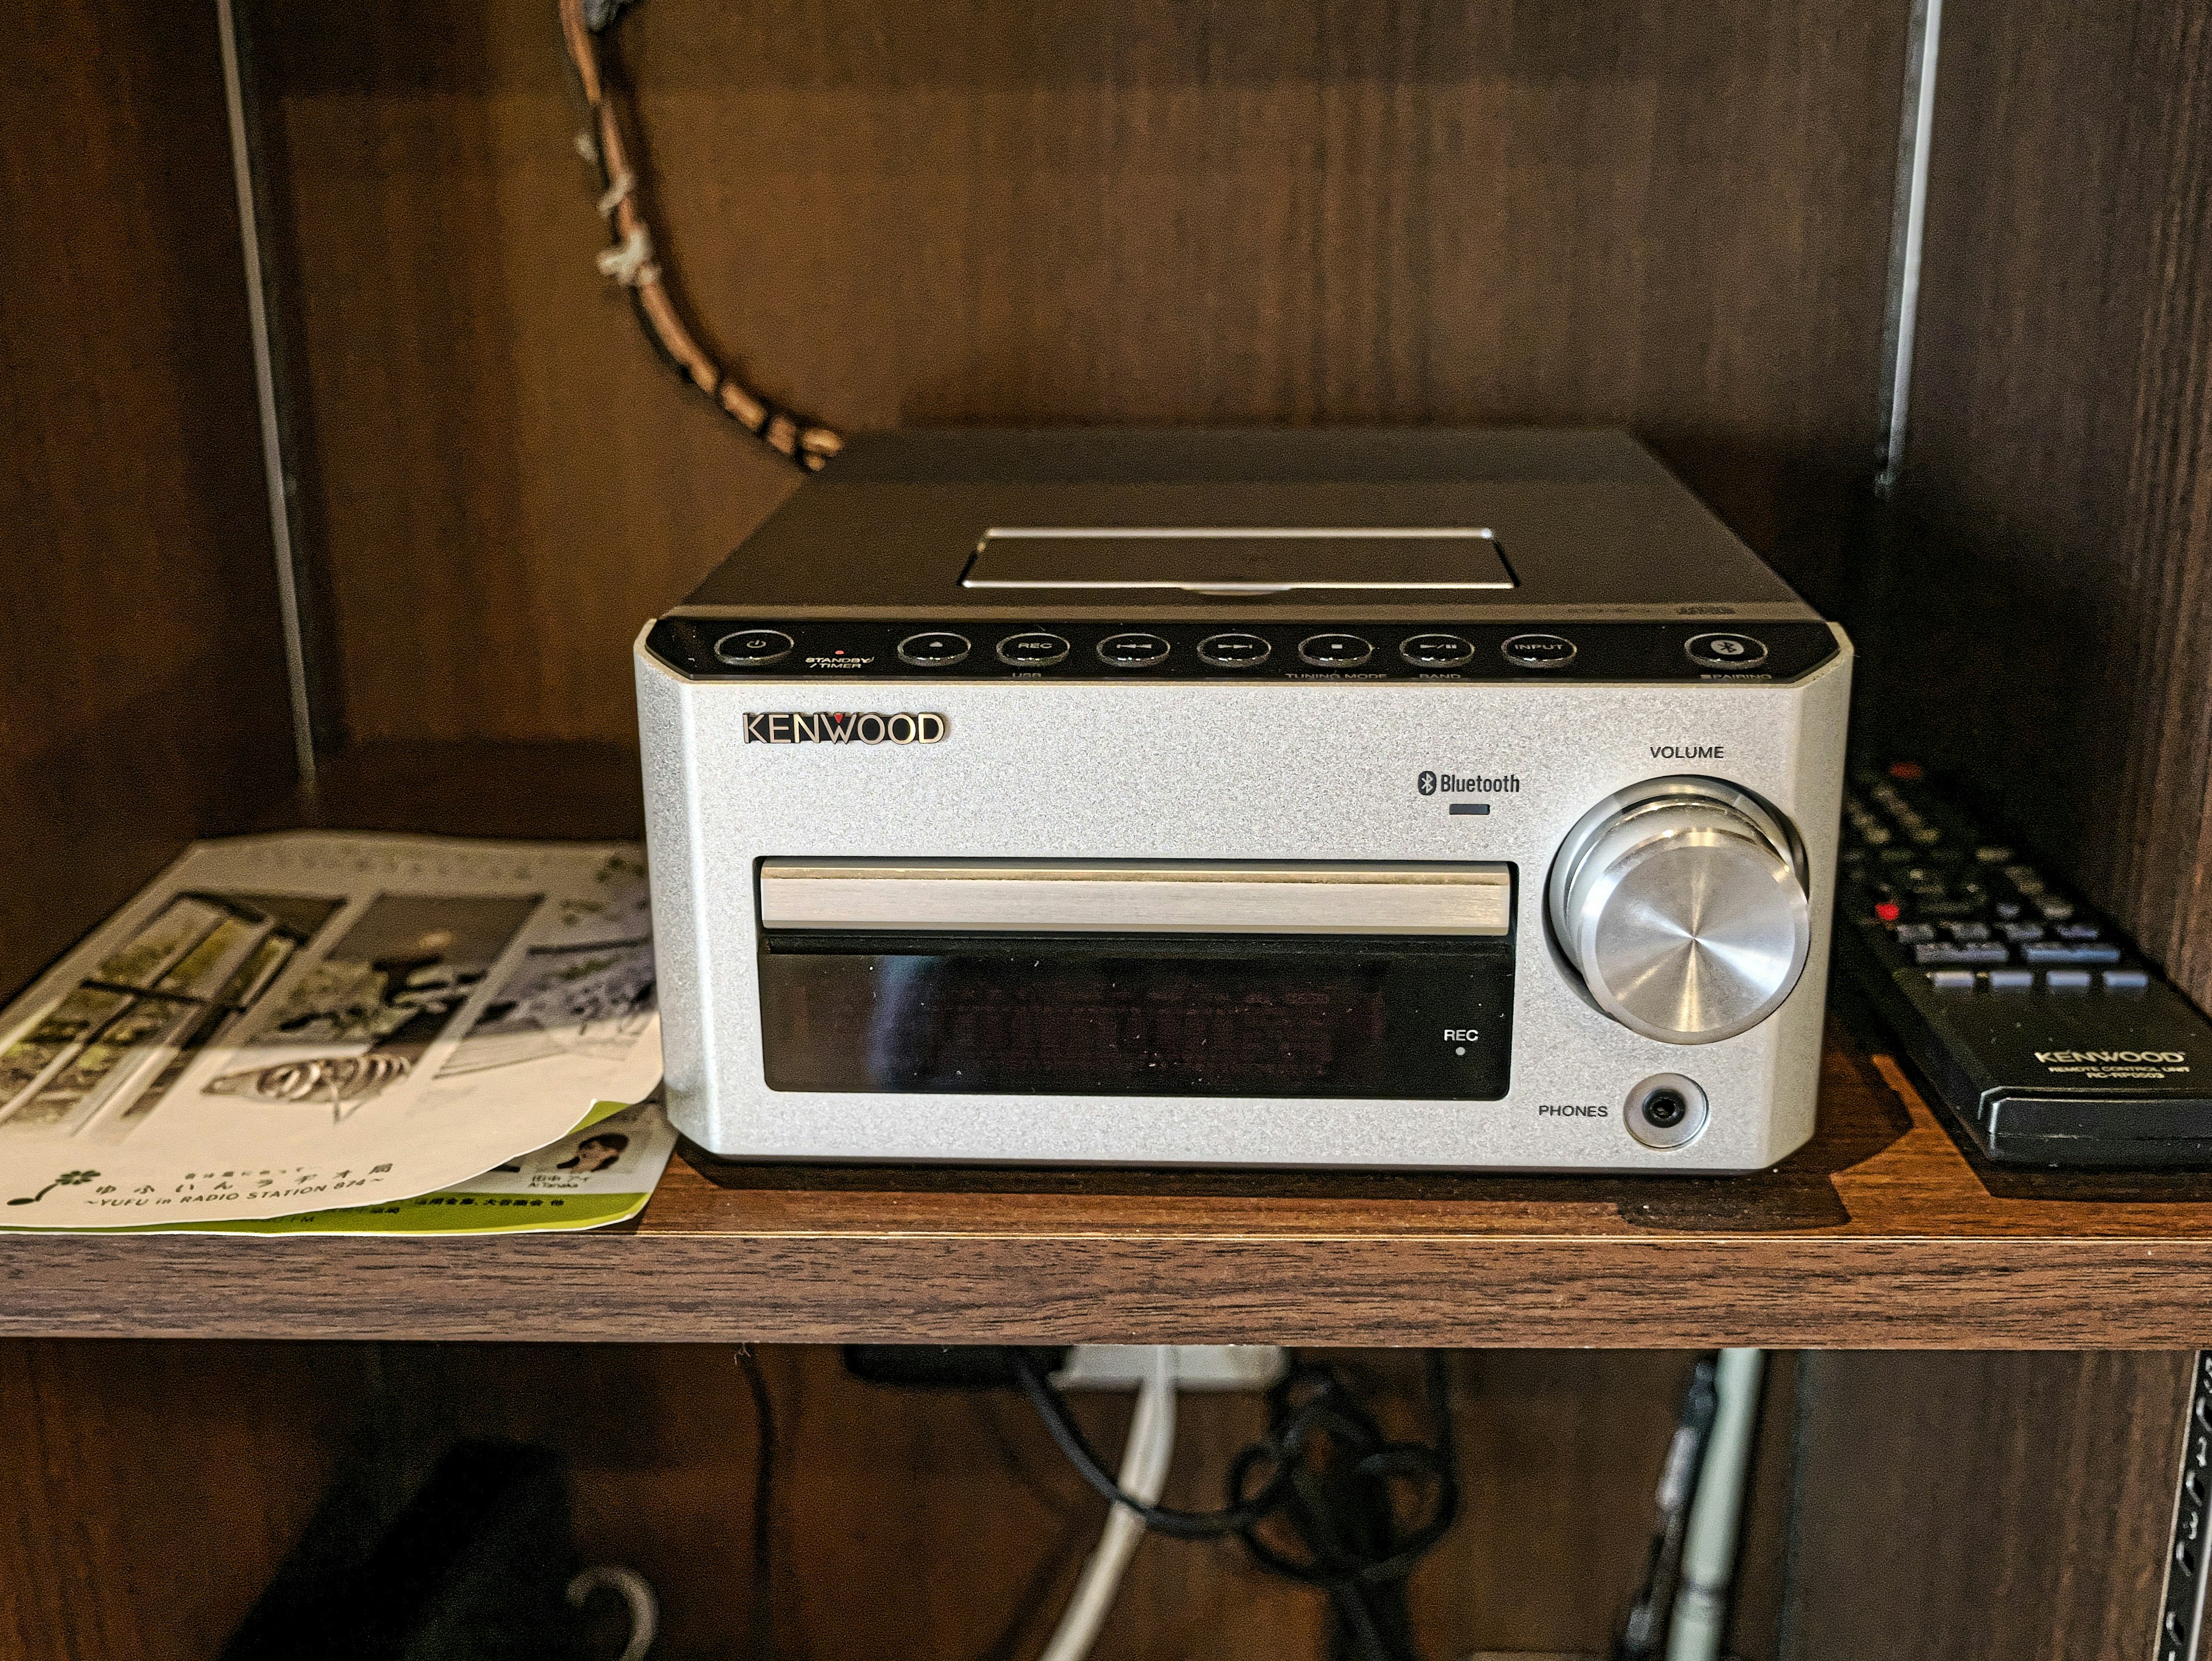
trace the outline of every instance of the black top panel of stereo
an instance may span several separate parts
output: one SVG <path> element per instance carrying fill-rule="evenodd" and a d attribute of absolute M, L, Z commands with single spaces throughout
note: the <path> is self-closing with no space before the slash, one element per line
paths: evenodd
<path fill-rule="evenodd" d="M 1650 453 L 1624 432 L 1492 429 L 963 430 L 863 435 L 780 507 L 684 605 L 739 618 L 865 613 L 935 622 L 1024 620 L 1030 612 L 1103 622 L 1146 618 L 1405 618 L 1449 613 L 1504 621 L 1600 615 L 1626 620 L 1717 612 L 1813 619 L 1803 601 Z"/>
<path fill-rule="evenodd" d="M 1564 623 L 1554 625 L 1397 623 L 1146 622 L 1126 625 L 1091 620 L 1001 623 L 968 618 L 939 626 L 913 621 L 672 617 L 654 624 L 647 638 L 651 651 L 671 668 L 696 679 L 1149 680 L 1443 681 L 1775 682 L 1798 679 L 1836 655 L 1835 637 L 1825 624 L 1707 619 L 1650 623 Z"/>

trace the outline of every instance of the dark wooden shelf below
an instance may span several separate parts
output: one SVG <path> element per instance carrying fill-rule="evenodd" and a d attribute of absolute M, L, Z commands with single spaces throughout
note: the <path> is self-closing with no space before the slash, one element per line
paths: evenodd
<path fill-rule="evenodd" d="M 635 1226 L 582 1235 L 410 1241 L 172 1236 L 0 1238 L 0 1335 L 795 1342 L 1234 1342 L 1508 1347 L 2195 1348 L 2212 1338 L 2212 1175 L 2019 1173 L 1987 1165 L 1955 1141 L 1901 1070 L 1837 1031 L 1826 1062 L 1819 1135 L 1773 1171 L 1735 1178 L 1672 1178 L 957 1169 L 732 1164 L 684 1149 Z M 621 754 L 555 762 L 527 752 L 454 757 L 412 750 L 343 761 L 323 790 L 324 823 L 518 831 L 517 809 L 432 811 L 440 793 L 544 788 L 586 802 L 587 835 L 625 830 Z"/>

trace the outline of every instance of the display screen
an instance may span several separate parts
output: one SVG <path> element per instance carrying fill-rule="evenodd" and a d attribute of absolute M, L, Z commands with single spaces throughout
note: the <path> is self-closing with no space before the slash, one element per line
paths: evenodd
<path fill-rule="evenodd" d="M 775 935 L 759 956 L 766 1081 L 776 1090 L 1497 1099 L 1507 1090 L 1513 957 L 1510 942 L 1330 937 L 1166 939 L 1161 937 L 850 936 L 828 933 Z"/>

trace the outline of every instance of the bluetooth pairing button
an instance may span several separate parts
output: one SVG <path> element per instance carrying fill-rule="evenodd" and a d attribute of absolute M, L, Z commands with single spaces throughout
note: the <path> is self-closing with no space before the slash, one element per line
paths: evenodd
<path fill-rule="evenodd" d="M 1691 661 L 1704 668 L 1725 671 L 1750 671 L 1763 666 L 1769 654 L 1767 647 L 1761 641 L 1745 634 L 1723 631 L 1698 634 L 1686 642 L 1685 650 Z"/>

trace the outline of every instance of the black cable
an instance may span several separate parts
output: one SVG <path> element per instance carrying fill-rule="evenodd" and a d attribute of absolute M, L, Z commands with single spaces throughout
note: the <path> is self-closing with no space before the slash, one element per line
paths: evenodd
<path fill-rule="evenodd" d="M 1403 1583 L 1420 1558 L 1456 1520 L 1459 1496 L 1446 1360 L 1443 1352 L 1428 1351 L 1424 1362 L 1436 1445 L 1389 1440 L 1333 1368 L 1301 1361 L 1270 1391 L 1268 1432 L 1231 1462 L 1223 1508 L 1194 1512 L 1149 1504 L 1123 1491 L 1088 1441 L 1035 1356 L 1013 1350 L 1009 1363 L 1054 1440 L 1090 1486 L 1109 1501 L 1127 1506 L 1155 1530 L 1184 1540 L 1237 1536 L 1261 1567 L 1328 1592 L 1333 1605 L 1337 1652 L 1370 1661 L 1417 1661 Z M 1409 1525 L 1400 1515 L 1400 1490 L 1427 1496 L 1425 1517 Z"/>
<path fill-rule="evenodd" d="M 757 1356 L 748 1348 L 739 1348 L 736 1360 L 747 1381 L 756 1415 L 757 1453 L 754 1487 L 751 1536 L 753 1590 L 750 1615 L 753 1654 L 757 1661 L 771 1661 L 774 1655 L 773 1618 L 772 1510 L 775 1437 L 772 1399 Z"/>
<path fill-rule="evenodd" d="M 1648 1552 L 1644 1579 L 1613 1651 L 1613 1661 L 1645 1661 L 1663 1655 L 1673 1604 L 1679 1588 L 1682 1553 L 1691 1503 L 1697 1489 L 1717 1409 L 1717 1358 L 1708 1354 L 1694 1365 L 1656 1491 L 1655 1530 Z"/>

